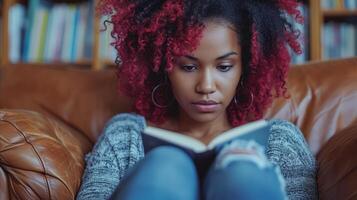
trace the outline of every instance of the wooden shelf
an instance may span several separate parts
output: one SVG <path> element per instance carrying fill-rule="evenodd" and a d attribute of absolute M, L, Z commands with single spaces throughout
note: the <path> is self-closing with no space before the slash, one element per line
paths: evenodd
<path fill-rule="evenodd" d="M 357 9 L 353 10 L 341 9 L 338 9 L 334 10 L 323 10 L 323 12 L 322 13 L 324 18 L 342 17 L 357 17 Z"/>
<path fill-rule="evenodd" d="M 25 65 L 34 66 L 63 66 L 71 66 L 85 68 L 90 68 L 92 64 L 92 62 L 90 61 L 82 61 L 78 62 L 53 62 L 49 63 L 43 62 L 33 62 L 29 63 L 25 62 L 11 63 L 7 64 L 7 66 L 27 66 Z"/>
<path fill-rule="evenodd" d="M 103 63 L 105 65 L 116 65 L 114 61 L 108 60 L 104 60 Z"/>

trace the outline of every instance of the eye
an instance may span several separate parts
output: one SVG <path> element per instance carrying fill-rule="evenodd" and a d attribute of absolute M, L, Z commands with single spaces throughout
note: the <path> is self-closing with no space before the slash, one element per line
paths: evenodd
<path fill-rule="evenodd" d="M 184 69 L 183 70 L 188 72 L 192 72 L 196 70 L 197 70 L 197 66 L 193 65 L 184 65 L 180 67 L 182 68 L 180 69 Z"/>
<path fill-rule="evenodd" d="M 226 72 L 230 70 L 233 66 L 234 65 L 221 65 L 217 66 L 217 69 L 223 72 Z"/>

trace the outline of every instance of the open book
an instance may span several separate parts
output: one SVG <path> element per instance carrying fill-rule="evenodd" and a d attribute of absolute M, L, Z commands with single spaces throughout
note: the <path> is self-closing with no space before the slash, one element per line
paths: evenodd
<path fill-rule="evenodd" d="M 152 149 L 159 146 L 168 145 L 177 147 L 182 149 L 186 151 L 192 158 L 196 163 L 204 161 L 206 163 L 212 161 L 220 149 L 225 144 L 237 139 L 248 140 L 253 140 L 261 145 L 265 146 L 267 142 L 269 134 L 269 123 L 265 120 L 258 120 L 229 130 L 220 134 L 210 141 L 208 145 L 206 145 L 197 139 L 183 134 L 149 126 L 145 128 L 142 134 L 145 152 L 148 152 Z"/>

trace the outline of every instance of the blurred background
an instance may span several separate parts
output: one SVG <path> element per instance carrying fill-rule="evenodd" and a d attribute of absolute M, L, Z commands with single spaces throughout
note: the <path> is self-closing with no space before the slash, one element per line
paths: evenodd
<path fill-rule="evenodd" d="M 108 24 L 106 31 L 99 31 L 105 29 L 103 22 L 107 19 L 94 16 L 94 6 L 97 0 L 0 0 L 0 48 L 1 52 L 0 67 L 6 65 L 28 64 L 45 65 L 61 63 L 74 65 L 97 70 L 115 66 L 116 50 L 109 44 L 113 41 L 109 33 L 112 29 L 111 24 Z M 295 24 L 303 44 L 303 54 L 293 56 L 292 64 L 299 64 L 316 60 L 325 60 L 339 58 L 352 57 L 357 55 L 357 0 L 302 0 L 300 9 L 305 19 L 305 24 Z"/>

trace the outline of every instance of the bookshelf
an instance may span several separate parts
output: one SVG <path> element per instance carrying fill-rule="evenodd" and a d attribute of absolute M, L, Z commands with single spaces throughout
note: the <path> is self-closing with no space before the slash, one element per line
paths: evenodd
<path fill-rule="evenodd" d="M 72 66 L 85 67 L 95 70 L 103 69 L 104 63 L 108 63 L 108 61 L 102 61 L 100 57 L 100 48 L 99 50 L 100 36 L 99 30 L 100 26 L 100 21 L 94 14 L 90 16 L 92 20 L 92 26 L 89 28 L 92 28 L 92 35 L 90 36 L 92 41 L 90 47 L 91 50 L 90 57 L 84 58 L 79 58 L 74 60 L 66 61 L 57 60 L 49 61 L 37 60 L 25 61 L 22 54 L 21 59 L 16 62 L 12 62 L 10 58 L 10 51 L 9 53 L 10 45 L 9 23 L 11 17 L 10 12 L 11 8 L 18 4 L 23 5 L 25 8 L 28 15 L 28 9 L 31 0 L 3 0 L 3 3 L 0 2 L 0 11 L 2 19 L 2 24 L 1 37 L 0 47 L 1 51 L 0 58 L 0 67 L 6 66 L 19 65 L 50 65 L 55 63 L 64 65 L 69 64 Z M 51 6 L 52 11 L 55 4 L 64 4 L 79 5 L 79 4 L 88 2 L 91 0 L 46 0 Z M 93 6 L 91 11 L 95 10 L 94 9 L 94 5 L 96 0 L 92 0 L 91 6 Z M 68 15 L 67 10 L 65 10 L 65 15 Z M 25 48 L 22 45 L 21 49 Z M 6 49 L 8 51 L 3 51 Z"/>
<path fill-rule="evenodd" d="M 1 36 L 0 40 L 1 38 L 0 46 L 1 44 L 0 50 L 1 48 L 1 55 L 0 62 L 1 66 L 2 66 L 7 63 L 8 63 L 7 49 L 8 45 L 7 34 L 4 34 L 7 32 L 8 22 L 8 13 L 11 2 L 7 0 L 2 0 L 0 6 L 1 6 L 0 11 L 1 9 L 1 16 L 0 14 L 1 20 Z"/>
<path fill-rule="evenodd" d="M 335 35 L 325 34 L 333 31 L 327 30 L 323 30 L 329 25 L 333 23 L 338 32 L 339 27 L 341 29 L 346 29 L 346 23 L 352 26 L 348 28 L 354 27 L 354 31 L 348 33 L 355 33 L 351 35 L 355 44 L 353 56 L 357 56 L 357 0 L 310 0 L 310 7 L 311 11 L 314 16 L 311 20 L 311 48 L 310 46 L 311 54 L 311 60 L 315 60 L 330 59 L 329 57 L 324 57 L 324 56 L 328 50 L 326 42 L 332 39 L 334 39 Z M 334 44 L 333 45 L 334 48 L 338 48 L 339 45 L 346 45 L 342 42 L 338 45 Z M 352 2 L 356 5 L 351 6 Z M 339 55 L 337 57 L 344 56 L 346 55 Z M 341 36 L 343 38 L 347 37 Z M 326 39 L 323 38 L 326 37 Z"/>
<path fill-rule="evenodd" d="M 300 0 L 307 7 L 308 13 L 308 17 L 305 21 L 308 28 L 308 33 L 306 34 L 307 40 L 306 48 L 308 53 L 306 60 L 319 60 L 323 59 L 323 52 L 324 48 L 323 43 L 323 29 L 325 24 L 330 21 L 335 21 L 340 22 L 349 21 L 352 19 L 357 19 L 357 9 L 348 9 L 344 7 L 344 0 L 327 0 L 330 1 L 336 1 L 336 7 L 331 9 L 325 9 L 322 5 L 322 0 Z M 1 35 L 0 42 L 0 67 L 22 64 L 26 64 L 50 65 L 54 62 L 37 62 L 33 61 L 27 62 L 22 61 L 15 63 L 11 62 L 9 51 L 10 35 L 8 34 L 9 30 L 9 11 L 12 6 L 19 3 L 28 7 L 31 0 L 0 0 Z M 101 45 L 101 33 L 98 31 L 102 28 L 101 20 L 93 15 L 92 38 L 93 42 L 90 48 L 92 53 L 90 58 L 76 60 L 69 62 L 56 61 L 56 63 L 70 64 L 73 65 L 90 68 L 96 70 L 104 69 L 107 66 L 114 66 L 114 59 L 103 58 L 102 51 L 103 47 Z M 91 1 L 91 0 L 45 0 L 54 3 L 77 3 Z M 92 0 L 95 5 L 96 0 Z"/>
<path fill-rule="evenodd" d="M 327 18 L 342 17 L 357 17 L 357 9 L 355 10 L 348 10 L 344 9 L 341 9 L 337 10 L 324 10 L 322 14 L 323 14 L 323 18 Z"/>

